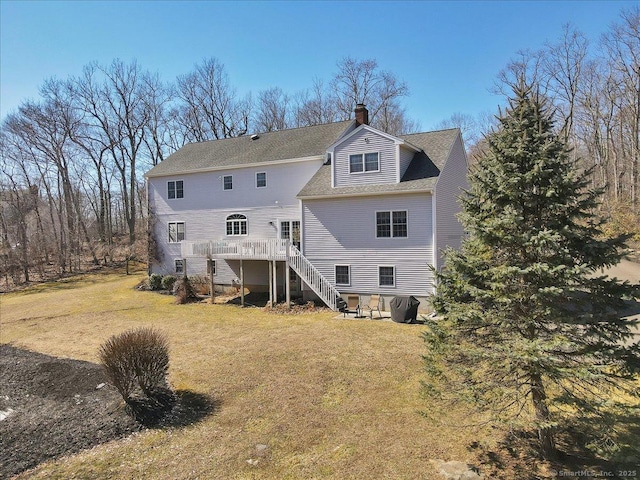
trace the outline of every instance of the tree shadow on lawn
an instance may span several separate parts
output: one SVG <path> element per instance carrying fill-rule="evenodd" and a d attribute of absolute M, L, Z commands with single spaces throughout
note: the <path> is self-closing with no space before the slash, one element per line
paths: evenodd
<path fill-rule="evenodd" d="M 609 435 L 601 434 L 595 443 L 601 443 L 590 448 L 585 447 L 590 442 L 594 442 L 594 436 L 586 434 L 584 430 L 573 427 L 568 427 L 556 433 L 558 455 L 554 460 L 548 461 L 543 460 L 538 453 L 538 440 L 534 432 L 513 431 L 505 434 L 495 448 L 489 448 L 474 441 L 468 448 L 478 459 L 485 477 L 500 480 L 517 478 L 523 480 L 555 479 L 562 477 L 599 477 L 623 479 L 640 475 L 640 450 L 636 442 L 640 435 L 640 413 L 632 415 L 618 415 L 615 419 L 615 427 Z M 610 459 L 604 458 L 593 450 L 599 450 L 604 453 L 608 452 Z"/>
<path fill-rule="evenodd" d="M 0 451 L 0 478 L 7 478 L 34 467 L 41 463 L 81 451 L 111 441 L 121 439 L 146 428 L 126 413 L 122 398 L 115 388 L 107 384 L 108 380 L 101 365 L 83 361 L 53 357 L 0 343 L 0 413 L 0 435 L 2 447 Z M 177 390 L 175 406 L 152 427 L 156 429 L 185 427 L 201 421 L 219 411 L 221 402 L 204 394 L 187 390 Z"/>

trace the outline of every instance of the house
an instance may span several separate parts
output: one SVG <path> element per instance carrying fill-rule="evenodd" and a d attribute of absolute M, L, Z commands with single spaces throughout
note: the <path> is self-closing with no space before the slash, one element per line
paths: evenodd
<path fill-rule="evenodd" d="M 435 289 L 433 270 L 442 266 L 441 250 L 447 246 L 459 247 L 464 232 L 456 217 L 461 189 L 466 188 L 467 160 L 459 129 L 393 136 L 368 126 L 368 113 L 364 105 L 357 105 L 354 120 L 185 145 L 146 174 L 156 254 L 150 266 L 151 273 L 205 275 L 211 272 L 218 287 L 242 287 L 281 296 L 301 295 L 305 298 L 319 298 L 335 310 L 337 297 L 357 293 L 366 304 L 369 295 L 378 294 L 387 302 L 396 295 L 413 295 L 422 301 L 421 308 L 427 308 L 425 300 Z"/>

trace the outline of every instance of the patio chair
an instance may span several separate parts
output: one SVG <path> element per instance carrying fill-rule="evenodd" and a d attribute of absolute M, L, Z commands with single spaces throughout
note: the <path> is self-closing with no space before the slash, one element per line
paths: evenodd
<path fill-rule="evenodd" d="M 360 300 L 358 295 L 347 295 L 346 306 L 342 309 L 343 317 L 346 317 L 346 313 L 355 313 L 356 317 L 361 316 Z"/>
<path fill-rule="evenodd" d="M 382 317 L 380 309 L 380 295 L 375 294 L 377 295 L 371 295 L 370 299 L 369 304 L 364 307 L 364 310 L 368 310 L 370 315 L 370 318 L 373 319 L 373 311 L 377 310 L 379 318 L 381 318 Z"/>

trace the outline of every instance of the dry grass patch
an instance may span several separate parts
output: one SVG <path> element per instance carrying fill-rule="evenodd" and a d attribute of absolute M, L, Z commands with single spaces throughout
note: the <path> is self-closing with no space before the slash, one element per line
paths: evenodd
<path fill-rule="evenodd" d="M 112 335 L 134 327 L 152 326 L 167 334 L 170 346 L 170 381 L 174 387 L 208 395 L 220 405 L 215 415 L 189 427 L 147 431 L 44 465 L 29 473 L 28 478 L 222 478 L 227 479 L 368 478 L 419 479 L 438 478 L 429 460 L 434 458 L 474 461 L 468 447 L 472 441 L 491 442 L 485 433 L 455 428 L 465 420 L 465 412 L 448 412 L 448 425 L 435 428 L 418 412 L 429 408 L 429 403 L 420 397 L 420 381 L 423 377 L 421 357 L 424 348 L 420 326 L 371 321 L 348 322 L 334 319 L 333 311 L 300 315 L 278 315 L 255 308 L 203 304 L 173 305 L 173 297 L 133 290 L 141 277 L 113 275 L 96 276 L 67 288 L 41 286 L 37 289 L 1 296 L 1 341 L 47 354 L 98 362 L 98 346 Z"/>

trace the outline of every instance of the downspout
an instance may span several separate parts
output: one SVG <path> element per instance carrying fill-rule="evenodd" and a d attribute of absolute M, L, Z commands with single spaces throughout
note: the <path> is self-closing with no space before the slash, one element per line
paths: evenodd
<path fill-rule="evenodd" d="M 151 230 L 152 223 L 151 214 L 152 209 L 151 206 L 151 197 L 149 187 L 149 178 L 145 175 L 145 184 L 147 199 L 147 224 L 146 228 L 147 232 L 147 275 L 150 276 L 151 274 L 151 263 L 152 263 L 150 247 L 151 241 L 150 236 L 154 234 Z"/>
<path fill-rule="evenodd" d="M 436 190 L 435 186 L 432 190 L 431 198 L 432 202 L 432 236 L 433 234 L 432 243 L 432 257 L 433 262 L 432 264 L 437 273 L 439 266 L 439 261 L 437 235 L 437 199 Z M 434 294 L 437 287 L 437 278 L 434 273 Z"/>

